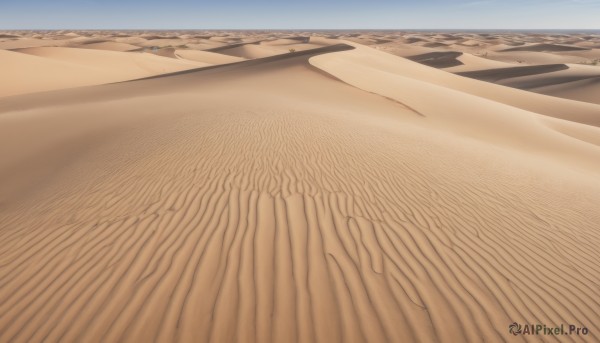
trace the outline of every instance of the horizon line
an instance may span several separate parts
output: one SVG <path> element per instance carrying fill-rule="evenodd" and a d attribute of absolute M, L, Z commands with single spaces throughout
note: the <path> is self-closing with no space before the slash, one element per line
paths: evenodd
<path fill-rule="evenodd" d="M 600 28 L 160 28 L 162 29 L 154 28 L 26 28 L 0 28 L 1 31 L 63 31 L 67 30 L 90 31 L 600 31 Z"/>

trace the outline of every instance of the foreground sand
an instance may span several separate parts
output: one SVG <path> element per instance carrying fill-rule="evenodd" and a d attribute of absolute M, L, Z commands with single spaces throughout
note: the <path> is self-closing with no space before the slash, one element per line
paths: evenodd
<path fill-rule="evenodd" d="M 200 52 L 183 52 L 164 59 L 178 61 L 180 55 L 212 66 L 164 75 L 150 73 L 140 80 L 3 97 L 0 104 L 0 342 L 94 342 L 98 341 L 157 342 L 314 342 L 397 342 L 524 341 L 508 333 L 509 323 L 577 324 L 590 329 L 589 337 L 560 337 L 564 341 L 600 341 L 600 229 L 600 105 L 542 95 L 451 74 L 347 40 L 313 37 L 310 42 L 288 39 Z M 130 59 L 118 59 L 115 69 Z"/>

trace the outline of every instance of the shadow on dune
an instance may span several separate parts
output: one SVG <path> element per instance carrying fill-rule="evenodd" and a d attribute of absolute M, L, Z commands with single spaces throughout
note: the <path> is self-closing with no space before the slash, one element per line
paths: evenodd
<path fill-rule="evenodd" d="M 553 44 L 534 44 L 536 45 L 531 45 L 512 48 L 501 50 L 501 52 L 518 51 L 546 52 L 574 51 L 589 50 L 588 48 L 585 48 L 573 46 L 569 46 Z"/>
<path fill-rule="evenodd" d="M 445 68 L 463 65 L 463 63 L 456 58 L 460 57 L 463 53 L 461 52 L 450 51 L 446 52 L 436 52 L 428 53 L 406 57 L 408 59 L 431 67 L 440 68 Z"/>
<path fill-rule="evenodd" d="M 250 60 L 197 68 L 147 77 L 97 85 L 67 89 L 47 91 L 34 94 L 17 95 L 5 99 L 0 105 L 0 111 L 16 106 L 23 110 L 33 107 L 33 98 L 38 106 L 42 104 L 56 106 L 60 104 L 105 101 L 126 97 L 147 95 L 156 91 L 162 91 L 179 87 L 185 87 L 186 83 L 182 83 L 180 79 L 174 77 L 189 75 L 188 81 L 199 82 L 203 80 L 208 81 L 208 75 L 215 75 L 218 79 L 222 79 L 231 71 L 237 71 L 243 68 L 262 66 L 269 67 L 280 67 L 284 65 L 304 64 L 310 66 L 307 59 L 319 55 L 356 49 L 352 46 L 345 43 L 299 51 Z M 138 81 L 161 80 L 161 82 L 155 83 L 138 82 Z M 76 93 L 76 100 L 72 99 Z M 203 76 L 198 78 L 195 76 Z"/>
<path fill-rule="evenodd" d="M 122 83 L 133 82 L 141 80 L 145 80 L 163 78 L 178 75 L 188 74 L 212 70 L 222 70 L 245 67 L 254 66 L 269 63 L 293 60 L 300 58 L 306 60 L 311 57 L 318 55 L 329 53 L 351 50 L 355 49 L 354 47 L 346 44 L 337 44 L 313 49 L 281 54 L 267 57 L 244 61 L 206 67 L 196 68 L 178 72 L 164 74 L 143 78 L 118 82 L 116 83 Z"/>
<path fill-rule="evenodd" d="M 461 72 L 455 73 L 458 75 L 489 82 L 494 82 L 505 79 L 517 77 L 534 75 L 570 69 L 566 64 L 550 64 L 548 65 L 524 66 L 516 67 L 498 68 L 474 71 Z"/>

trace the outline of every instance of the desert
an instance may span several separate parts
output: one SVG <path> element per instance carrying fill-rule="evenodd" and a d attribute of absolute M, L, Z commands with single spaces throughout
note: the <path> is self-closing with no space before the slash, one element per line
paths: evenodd
<path fill-rule="evenodd" d="M 600 35 L 596 32 L 336 30 L 0 30 L 0 342 L 538 342 L 600 341 Z M 508 331 L 512 323 L 584 326 L 588 334 L 553 336 L 516 336 Z"/>

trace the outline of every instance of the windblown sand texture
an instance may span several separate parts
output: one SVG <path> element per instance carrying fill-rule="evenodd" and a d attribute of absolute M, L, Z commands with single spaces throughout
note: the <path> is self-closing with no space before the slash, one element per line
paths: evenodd
<path fill-rule="evenodd" d="M 248 32 L 159 31 L 0 32 L 0 330 L 0 342 L 472 342 L 539 341 L 539 337 L 513 336 L 507 331 L 510 323 L 574 324 L 589 327 L 589 336 L 544 337 L 548 341 L 600 341 L 600 127 L 599 67 L 590 62 L 599 54 L 599 35 L 574 35 L 383 32 Z"/>

